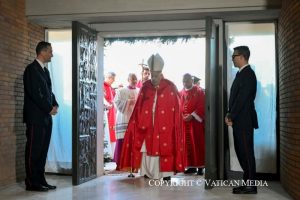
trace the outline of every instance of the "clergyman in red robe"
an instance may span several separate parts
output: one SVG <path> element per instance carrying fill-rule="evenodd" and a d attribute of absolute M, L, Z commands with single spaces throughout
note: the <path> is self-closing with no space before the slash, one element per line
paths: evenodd
<path fill-rule="evenodd" d="M 143 85 L 141 89 L 126 131 L 122 151 L 120 169 L 122 170 L 136 172 L 141 168 L 140 172 L 145 178 L 170 180 L 173 174 L 184 171 L 183 154 L 183 142 L 181 125 L 180 102 L 178 90 L 172 82 L 162 77 L 161 74 L 164 63 L 159 54 L 150 56 L 148 63 L 151 73 L 151 80 L 146 81 Z"/>
<path fill-rule="evenodd" d="M 111 147 L 111 156 L 113 159 L 116 140 L 115 125 L 116 127 L 116 110 L 114 104 L 115 91 L 111 86 L 115 80 L 115 78 L 116 74 L 113 72 L 108 72 L 105 77 L 104 84 L 103 83 L 104 91 L 104 106 L 106 110 L 107 114 L 108 124 L 109 131 L 109 135 Z"/>
<path fill-rule="evenodd" d="M 137 88 L 141 88 L 144 82 L 147 82 L 145 81 L 149 80 L 150 74 L 150 69 L 146 66 L 148 65 L 142 64 L 141 63 L 142 67 L 142 79 L 138 81 L 136 86 Z"/>
<path fill-rule="evenodd" d="M 205 100 L 205 95 L 201 88 L 193 84 L 193 77 L 189 74 L 185 74 L 183 77 L 183 84 L 184 88 L 180 91 L 181 101 L 181 112 L 183 116 L 182 126 L 183 130 L 184 140 L 185 166 L 187 169 L 185 172 L 186 174 L 191 173 L 196 173 L 196 171 L 198 175 L 203 175 L 203 170 L 205 162 L 205 138 L 204 134 Z"/>

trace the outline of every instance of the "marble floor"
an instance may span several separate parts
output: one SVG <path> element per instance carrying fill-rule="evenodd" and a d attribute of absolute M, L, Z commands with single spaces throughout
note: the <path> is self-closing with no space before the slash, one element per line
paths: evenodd
<path fill-rule="evenodd" d="M 116 173 L 112 172 L 108 174 L 77 186 L 72 186 L 72 181 L 70 176 L 47 175 L 48 183 L 59 186 L 56 190 L 45 192 L 33 192 L 25 191 L 25 187 L 24 183 L 18 183 L 4 188 L 0 188 L 0 200 L 15 200 L 19 199 L 26 200 L 67 200 L 71 199 L 86 200 L 121 200 L 126 199 L 135 200 L 162 199 L 160 200 L 187 199 L 191 200 L 194 199 L 220 199 L 224 200 L 245 199 L 273 200 L 278 199 L 283 200 L 291 198 L 282 187 L 280 182 L 272 181 L 267 182 L 268 186 L 258 188 L 258 194 L 254 195 L 235 195 L 231 193 L 232 189 L 231 187 L 215 187 L 209 190 L 204 190 L 204 180 L 203 176 L 199 176 L 179 174 L 173 177 L 171 183 L 173 185 L 161 184 L 159 181 L 155 182 L 140 176 L 137 173 L 135 178 L 128 178 L 126 173 Z"/>

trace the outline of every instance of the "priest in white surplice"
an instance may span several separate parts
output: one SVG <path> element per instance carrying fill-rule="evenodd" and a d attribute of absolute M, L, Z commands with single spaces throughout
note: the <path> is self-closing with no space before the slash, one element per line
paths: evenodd
<path fill-rule="evenodd" d="M 115 170 L 119 170 L 120 159 L 123 142 L 125 132 L 127 128 L 129 120 L 133 110 L 138 94 L 139 89 L 135 87 L 137 83 L 137 78 L 135 74 L 131 73 L 128 76 L 128 81 L 129 85 L 127 87 L 123 88 L 117 90 L 116 95 L 114 99 L 115 107 L 117 108 L 116 127 L 116 146 L 114 156 L 114 162 L 115 160 L 117 166 Z"/>

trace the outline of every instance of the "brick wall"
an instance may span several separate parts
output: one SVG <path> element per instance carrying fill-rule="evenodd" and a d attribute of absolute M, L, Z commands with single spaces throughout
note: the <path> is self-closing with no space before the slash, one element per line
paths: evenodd
<path fill-rule="evenodd" d="M 300 0 L 282 0 L 282 9 L 280 13 L 278 30 L 279 58 L 279 88 L 280 128 L 280 165 L 281 181 L 284 188 L 291 194 L 294 199 L 300 199 L 300 192 L 299 188 L 300 182 L 300 109 Z"/>
<path fill-rule="evenodd" d="M 39 41 L 44 39 L 44 30 L 42 27 L 28 23 L 25 17 L 25 0 L 0 0 L 0 186 L 11 184 L 24 179 L 25 174 L 24 159 L 24 153 L 26 137 L 25 136 L 25 127 L 22 121 L 23 91 L 22 75 L 25 67 L 28 64 L 35 58 L 35 47 L 38 42 Z"/>

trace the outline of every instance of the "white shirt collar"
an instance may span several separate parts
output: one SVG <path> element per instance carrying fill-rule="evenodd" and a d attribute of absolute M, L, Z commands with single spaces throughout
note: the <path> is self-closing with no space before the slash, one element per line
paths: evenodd
<path fill-rule="evenodd" d="M 243 66 L 239 69 L 239 72 L 241 72 L 245 67 L 249 65 L 250 64 L 247 64 Z"/>
<path fill-rule="evenodd" d="M 188 91 L 192 89 L 193 87 L 192 85 L 192 87 L 188 89 L 184 88 L 185 91 Z"/>
<path fill-rule="evenodd" d="M 36 58 L 36 61 L 39 63 L 43 70 L 44 70 L 45 64 L 44 66 L 44 62 L 43 64 L 39 59 Z"/>

